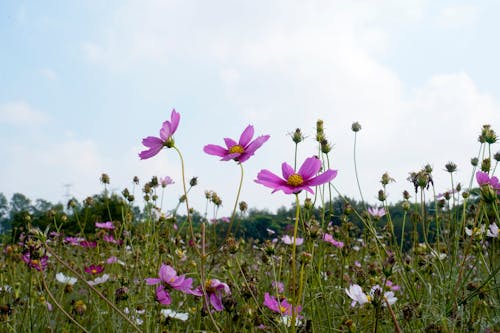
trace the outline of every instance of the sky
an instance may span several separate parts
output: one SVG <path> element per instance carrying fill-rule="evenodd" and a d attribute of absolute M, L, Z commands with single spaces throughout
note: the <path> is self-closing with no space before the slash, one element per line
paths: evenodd
<path fill-rule="evenodd" d="M 0 1 L 0 192 L 9 199 L 16 191 L 32 198 L 64 203 L 70 195 L 80 200 L 104 190 L 99 178 L 103 172 L 111 176 L 110 190 L 118 193 L 127 188 L 132 191 L 132 177 L 138 176 L 142 185 L 153 176 L 170 176 L 176 182 L 164 190 L 164 211 L 174 207 L 182 191 L 180 158 L 174 150 L 166 149 L 154 158 L 140 161 L 141 138 L 156 135 L 174 107 L 182 116 L 174 139 L 184 158 L 186 178 L 198 177 L 198 184 L 190 193 L 191 206 L 203 213 L 205 209 L 205 191 L 216 191 L 224 203 L 218 215 L 229 215 L 236 199 L 241 170 L 234 161 L 224 162 L 203 152 L 204 144 L 222 144 L 225 137 L 237 139 L 247 125 L 254 125 L 256 135 L 270 134 L 270 138 L 243 167 L 243 185 L 240 198 L 252 208 L 274 211 L 293 202 L 294 198 L 253 182 L 261 168 L 280 174 L 283 161 L 293 165 L 295 147 L 289 134 L 299 127 L 307 138 L 298 147 L 298 163 L 317 153 L 315 134 L 316 120 L 323 119 L 327 138 L 332 143 L 331 168 L 339 171 L 333 183 L 343 195 L 360 199 L 354 168 L 354 135 L 350 125 L 357 120 L 362 126 L 355 143 L 358 175 L 364 199 L 376 206 L 381 175 L 386 172 L 396 180 L 386 188 L 389 202 L 401 201 L 403 190 L 413 191 L 407 175 L 429 163 L 433 167 L 436 190 L 441 193 L 451 188 L 450 176 L 443 167 L 450 160 L 459 166 L 453 180 L 468 186 L 472 173 L 470 159 L 478 155 L 478 137 L 483 123 L 500 132 L 500 45 L 498 41 L 500 1 L 364 0 L 340 1 L 186 1 L 162 0 L 132 1 Z M 134 191 L 141 204 L 140 187 Z"/>

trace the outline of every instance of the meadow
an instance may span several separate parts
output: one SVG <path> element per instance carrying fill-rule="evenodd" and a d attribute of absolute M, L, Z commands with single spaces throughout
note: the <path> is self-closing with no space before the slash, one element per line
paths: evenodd
<path fill-rule="evenodd" d="M 287 162 L 261 170 L 255 178 L 264 191 L 283 192 L 295 201 L 289 215 L 277 224 L 261 225 L 258 230 L 263 238 L 244 232 L 244 219 L 250 208 L 236 196 L 232 215 L 224 219 L 208 213 L 217 211 L 220 200 L 215 192 L 206 192 L 206 207 L 190 207 L 189 190 L 198 183 L 196 178 L 186 179 L 181 144 L 174 140 L 174 132 L 182 130 L 181 115 L 173 109 L 169 119 L 162 124 L 159 136 L 145 137 L 139 158 L 146 160 L 165 152 L 178 160 L 183 189 L 178 202 L 167 208 L 160 197 L 173 179 L 153 177 L 138 190 L 124 189 L 120 198 L 108 195 L 109 175 L 103 174 L 102 214 L 98 215 L 84 213 L 91 202 L 70 202 L 58 212 L 50 208 L 42 214 L 48 221 L 44 226 L 36 222 L 31 212 L 21 212 L 19 222 L 3 235 L 0 262 L 0 332 L 490 332 L 500 332 L 500 266 L 499 207 L 500 183 L 495 174 L 500 154 L 494 153 L 497 135 L 490 125 L 484 125 L 478 132 L 478 156 L 471 160 L 471 180 L 469 184 L 455 184 L 456 165 L 451 162 L 443 166 L 451 177 L 448 189 L 435 189 L 430 165 L 409 173 L 408 181 L 413 184 L 414 192 L 405 192 L 397 208 L 388 204 L 386 190 L 393 180 L 388 173 L 381 175 L 377 206 L 369 206 L 363 201 L 355 203 L 335 188 L 336 170 L 329 169 L 332 149 L 320 119 L 316 124 L 317 149 L 301 162 L 294 156 Z M 253 126 L 247 126 L 238 139 L 223 139 L 225 146 L 207 144 L 204 152 L 214 156 L 214 163 L 232 163 L 243 172 L 245 162 L 258 157 L 258 149 L 270 139 L 268 135 L 255 136 Z M 289 136 L 297 152 L 305 138 L 298 129 Z M 354 139 L 361 129 L 360 123 L 352 123 Z M 140 212 L 133 203 L 141 199 L 146 204 Z M 186 215 L 176 213 L 184 205 Z M 281 168 L 281 175 L 270 172 Z M 197 215 L 196 208 L 206 213 Z"/>

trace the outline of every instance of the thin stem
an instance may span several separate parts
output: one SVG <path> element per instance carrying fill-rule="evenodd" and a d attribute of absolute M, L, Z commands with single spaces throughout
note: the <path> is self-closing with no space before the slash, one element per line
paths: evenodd
<path fill-rule="evenodd" d="M 237 192 L 237 194 L 232 213 L 230 223 L 228 227 L 228 229 L 226 233 L 226 240 L 229 235 L 236 215 L 236 211 L 238 206 L 239 199 L 241 192 L 244 176 L 244 171 L 242 163 L 237 163 L 239 164 L 241 173 L 240 174 L 240 180 Z"/>
<path fill-rule="evenodd" d="M 69 265 L 64 261 L 46 244 L 44 244 L 47 251 L 60 263 L 79 278 L 81 280 L 85 283 L 87 287 L 91 289 L 94 292 L 105 302 L 117 313 L 123 318 L 138 332 L 142 332 L 142 330 L 129 318 L 119 309 L 110 301 L 98 290 L 93 286 L 87 282 L 81 274 Z"/>
<path fill-rule="evenodd" d="M 356 151 L 357 141 L 357 134 L 355 131 L 354 144 L 354 149 L 353 153 L 354 159 L 354 163 L 355 175 L 358 188 L 362 202 L 366 210 L 366 205 L 364 200 L 360 184 L 357 167 Z"/>
<path fill-rule="evenodd" d="M 300 204 L 298 194 L 295 194 L 296 198 L 296 213 L 294 227 L 293 237 L 292 242 L 293 242 L 292 247 L 292 289 L 293 293 L 292 318 L 292 332 L 295 332 L 295 323 L 297 315 L 296 310 L 299 300 L 300 295 L 297 293 L 296 286 L 296 244 L 298 225 L 300 210 Z"/>
<path fill-rule="evenodd" d="M 42 271 L 41 276 L 42 283 L 47 294 L 51 300 L 65 316 L 83 331 L 88 333 L 89 331 L 87 330 L 79 323 L 68 313 L 64 310 L 64 309 L 58 302 L 50 291 L 46 283 L 45 276 L 44 278 L 44 274 Z"/>

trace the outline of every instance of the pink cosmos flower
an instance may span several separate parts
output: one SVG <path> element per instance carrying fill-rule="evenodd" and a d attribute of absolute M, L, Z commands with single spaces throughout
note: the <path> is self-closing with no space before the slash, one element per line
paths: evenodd
<path fill-rule="evenodd" d="M 113 222 L 109 221 L 105 222 L 96 222 L 94 227 L 104 229 L 111 230 L 115 229 Z"/>
<path fill-rule="evenodd" d="M 166 187 L 168 185 L 174 184 L 174 182 L 171 177 L 167 176 L 165 177 L 161 179 L 160 178 L 160 183 L 162 187 Z"/>
<path fill-rule="evenodd" d="M 288 245 L 292 245 L 294 243 L 293 238 L 288 235 L 284 235 L 281 239 L 283 242 L 284 243 Z M 296 246 L 299 246 L 303 244 L 303 238 L 296 237 L 295 242 Z"/>
<path fill-rule="evenodd" d="M 80 241 L 79 245 L 82 247 L 87 248 L 95 248 L 97 246 L 97 242 L 93 241 L 81 240 L 83 241 Z"/>
<path fill-rule="evenodd" d="M 192 278 L 186 278 L 185 275 L 178 276 L 176 272 L 172 267 L 168 265 L 162 264 L 159 271 L 159 278 L 146 278 L 145 280 L 148 285 L 153 285 L 160 284 L 156 289 L 156 297 L 159 302 L 164 305 L 169 305 L 171 302 L 171 298 L 167 288 L 178 290 L 185 293 L 192 294 Z"/>
<path fill-rule="evenodd" d="M 106 242 L 116 244 L 122 244 L 123 242 L 124 241 L 115 239 L 113 235 L 107 235 L 107 234 L 103 236 L 103 240 Z"/>
<path fill-rule="evenodd" d="M 369 207 L 368 209 L 368 213 L 373 217 L 376 219 L 379 219 L 385 215 L 386 213 L 385 209 L 383 207 L 377 208 L 373 207 Z"/>
<path fill-rule="evenodd" d="M 252 141 L 254 133 L 254 129 L 252 125 L 248 125 L 242 133 L 238 142 L 229 138 L 224 138 L 227 149 L 221 146 L 211 144 L 207 145 L 203 148 L 204 152 L 211 155 L 222 157 L 222 161 L 234 160 L 240 163 L 244 162 L 254 155 L 255 151 L 259 148 L 269 139 L 269 135 L 258 136 L 256 139 Z"/>
<path fill-rule="evenodd" d="M 83 241 L 86 239 L 79 237 L 65 237 L 64 240 L 64 242 L 69 244 L 72 245 L 77 246 L 81 244 L 79 243 Z"/>
<path fill-rule="evenodd" d="M 327 233 L 325 233 L 323 237 L 323 240 L 330 243 L 334 246 L 338 248 L 342 248 L 344 247 L 344 243 L 342 241 L 338 241 L 333 238 L 333 236 Z"/>
<path fill-rule="evenodd" d="M 205 289 L 211 305 L 217 311 L 222 311 L 224 308 L 222 301 L 223 294 L 228 295 L 232 295 L 229 286 L 225 283 L 224 283 L 217 279 L 208 279 L 205 284 Z M 203 296 L 202 286 L 200 286 L 192 292 L 193 295 L 198 296 Z"/>
<path fill-rule="evenodd" d="M 273 296 L 271 296 L 266 292 L 264 296 L 264 300 L 263 304 L 271 310 L 282 315 L 285 315 L 292 316 L 292 312 L 293 308 L 291 304 L 284 298 L 280 300 Z M 301 306 L 297 306 L 295 309 L 296 314 L 298 314 L 301 310 Z"/>
<path fill-rule="evenodd" d="M 92 265 L 84 267 L 85 272 L 89 274 L 94 275 L 101 273 L 104 271 L 104 267 L 101 265 L 96 265 L 92 264 Z"/>
<path fill-rule="evenodd" d="M 27 252 L 22 255 L 22 259 L 30 268 L 34 268 L 39 271 L 43 271 L 47 268 L 48 264 L 48 258 L 46 255 L 39 258 L 31 258 L 31 256 L 30 252 Z"/>
<path fill-rule="evenodd" d="M 274 289 L 280 294 L 284 292 L 284 286 L 283 282 L 275 281 L 273 281 L 271 285 L 272 285 L 273 289 Z"/>
<path fill-rule="evenodd" d="M 500 183 L 499 179 L 495 176 L 489 177 L 488 173 L 480 171 L 476 172 L 476 179 L 478 183 L 481 186 L 490 184 L 498 194 L 500 194 Z"/>
<path fill-rule="evenodd" d="M 321 162 L 318 157 L 314 156 L 306 159 L 297 173 L 293 168 L 285 162 L 282 165 L 282 171 L 283 179 L 268 170 L 264 169 L 259 172 L 255 181 L 256 182 L 265 186 L 273 189 L 272 193 L 281 190 L 286 194 L 296 194 L 304 190 L 314 194 L 314 193 L 310 186 L 316 186 L 327 183 L 334 179 L 337 174 L 337 170 L 328 169 L 328 170 L 316 176 L 316 174 L 321 170 Z"/>
<path fill-rule="evenodd" d="M 142 140 L 143 145 L 149 148 L 149 149 L 140 152 L 139 155 L 140 159 L 147 159 L 152 157 L 158 154 L 160 150 L 164 147 L 168 147 L 169 148 L 173 147 L 173 141 L 172 137 L 177 129 L 180 119 L 180 114 L 173 109 L 171 115 L 170 121 L 165 121 L 162 126 L 160 130 L 160 137 L 148 136 Z"/>

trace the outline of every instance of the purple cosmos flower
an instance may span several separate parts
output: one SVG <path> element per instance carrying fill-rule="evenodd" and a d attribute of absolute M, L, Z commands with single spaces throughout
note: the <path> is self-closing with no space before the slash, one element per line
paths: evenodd
<path fill-rule="evenodd" d="M 189 294 L 193 294 L 192 287 L 192 278 L 186 278 L 185 275 L 178 276 L 176 272 L 172 267 L 168 265 L 162 264 L 159 271 L 159 278 L 146 278 L 145 280 L 148 285 L 155 285 L 161 283 L 156 289 L 156 297 L 159 302 L 164 305 L 169 305 L 171 302 L 171 298 L 167 288 L 175 289 Z"/>
<path fill-rule="evenodd" d="M 89 274 L 94 275 L 101 273 L 104 271 L 104 267 L 101 265 L 96 265 L 92 264 L 92 265 L 84 267 L 85 272 Z"/>
<path fill-rule="evenodd" d="M 342 241 L 338 241 L 333 238 L 333 236 L 327 233 L 325 233 L 323 237 L 323 240 L 330 243 L 334 246 L 338 248 L 342 248 L 344 247 L 344 243 Z"/>
<path fill-rule="evenodd" d="M 39 258 L 31 258 L 31 252 L 27 252 L 22 255 L 22 259 L 30 268 L 34 268 L 39 271 L 44 271 L 46 268 L 48 264 L 48 256 L 45 255 Z"/>
<path fill-rule="evenodd" d="M 120 244 L 120 246 L 123 242 L 124 241 L 115 239 L 113 235 L 107 235 L 107 234 L 103 236 L 103 240 L 106 242 L 116 244 Z"/>
<path fill-rule="evenodd" d="M 167 176 L 165 177 L 161 179 L 160 178 L 160 183 L 162 187 L 166 187 L 168 185 L 174 184 L 174 182 L 171 177 Z"/>
<path fill-rule="evenodd" d="M 284 235 L 281 239 L 285 244 L 290 245 L 294 243 L 293 238 L 288 235 Z M 295 240 L 295 244 L 298 246 L 302 245 L 304 240 L 301 238 L 297 237 Z"/>
<path fill-rule="evenodd" d="M 64 240 L 64 242 L 70 244 L 70 245 L 79 246 L 81 242 L 85 240 L 84 238 L 78 237 L 65 237 Z"/>
<path fill-rule="evenodd" d="M 283 282 L 275 281 L 273 281 L 271 285 L 272 285 L 273 289 L 274 289 L 280 294 L 284 292 L 284 286 Z"/>
<path fill-rule="evenodd" d="M 377 208 L 373 207 L 369 207 L 368 209 L 368 213 L 373 217 L 376 219 L 379 219 L 385 215 L 386 213 L 385 209 L 383 207 Z"/>
<path fill-rule="evenodd" d="M 271 296 L 266 292 L 264 296 L 264 300 L 263 304 L 271 310 L 282 315 L 285 315 L 292 316 L 292 312 L 293 308 L 291 304 L 284 298 L 280 300 L 273 296 Z M 297 306 L 295 309 L 296 314 L 300 312 L 301 310 L 301 306 Z"/>
<path fill-rule="evenodd" d="M 147 159 L 152 157 L 159 153 L 159 152 L 164 146 L 169 148 L 173 147 L 173 141 L 172 137 L 177 129 L 180 119 L 180 114 L 173 109 L 171 115 L 171 120 L 164 122 L 160 131 L 160 137 L 148 136 L 142 140 L 143 145 L 150 148 L 139 153 L 140 159 Z"/>
<path fill-rule="evenodd" d="M 488 173 L 480 171 L 479 170 L 476 174 L 476 179 L 478 183 L 480 186 L 487 185 L 489 184 L 495 191 L 496 189 L 497 194 L 500 194 L 500 183 L 499 179 L 495 176 L 489 177 Z"/>
<path fill-rule="evenodd" d="M 321 170 L 321 161 L 316 157 L 310 157 L 305 160 L 297 173 L 291 166 L 285 162 L 282 165 L 282 171 L 283 179 L 271 172 L 265 169 L 260 171 L 257 176 L 256 182 L 265 186 L 273 189 L 272 193 L 281 190 L 286 194 L 296 194 L 303 190 L 307 191 L 314 195 L 314 193 L 310 186 L 317 186 L 329 182 L 335 178 L 337 174 L 337 170 L 328 169 L 328 170 L 316 176 L 316 174 Z"/>
<path fill-rule="evenodd" d="M 243 132 L 240 137 L 239 142 L 229 138 L 224 138 L 227 149 L 221 146 L 211 144 L 207 145 L 203 148 L 204 152 L 211 155 L 222 157 L 222 161 L 234 160 L 240 163 L 244 162 L 254 155 L 255 151 L 259 148 L 269 139 L 269 135 L 258 136 L 256 139 L 252 141 L 254 133 L 254 129 L 252 125 L 249 125 Z"/>
<path fill-rule="evenodd" d="M 222 301 L 223 294 L 228 295 L 232 295 L 229 286 L 225 283 L 224 283 L 217 279 L 208 279 L 205 284 L 205 289 L 211 305 L 217 311 L 222 311 L 224 308 Z M 200 286 L 196 289 L 191 293 L 196 296 L 203 296 L 202 286 Z"/>
<path fill-rule="evenodd" d="M 79 245 L 85 248 L 95 248 L 97 246 L 97 242 L 93 241 L 81 240 L 83 241 L 80 241 Z"/>
<path fill-rule="evenodd" d="M 96 222 L 94 227 L 104 229 L 111 230 L 115 229 L 113 222 L 109 221 L 105 222 Z"/>

